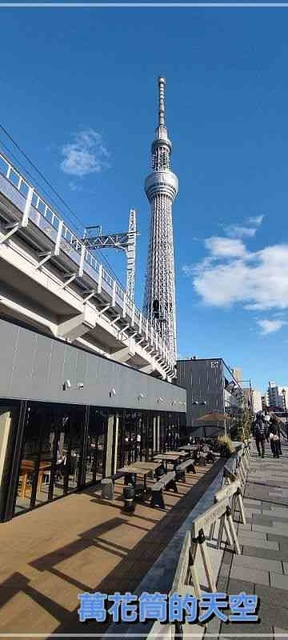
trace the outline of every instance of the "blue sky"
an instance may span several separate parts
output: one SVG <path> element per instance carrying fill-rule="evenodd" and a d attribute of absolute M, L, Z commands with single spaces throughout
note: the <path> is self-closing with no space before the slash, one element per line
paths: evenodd
<path fill-rule="evenodd" d="M 156 76 L 165 75 L 167 79 L 166 106 L 168 130 L 173 143 L 172 167 L 179 177 L 180 189 L 174 208 L 177 302 L 178 349 L 180 356 L 223 357 L 228 365 L 242 367 L 244 379 L 251 378 L 255 386 L 263 390 L 270 379 L 288 386 L 287 356 L 288 336 L 288 249 L 287 226 L 288 194 L 288 96 L 287 79 L 288 57 L 288 9 L 116 9 L 96 10 L 84 9 L 23 9 L 1 9 L 0 122 L 12 135 L 77 215 L 76 224 L 102 224 L 105 232 L 126 230 L 129 209 L 134 206 L 138 211 L 137 304 L 142 305 L 149 223 L 149 206 L 144 193 L 144 180 L 150 168 L 150 146 L 156 125 L 157 93 Z M 124 255 L 109 253 L 108 258 L 120 278 L 125 281 Z"/>

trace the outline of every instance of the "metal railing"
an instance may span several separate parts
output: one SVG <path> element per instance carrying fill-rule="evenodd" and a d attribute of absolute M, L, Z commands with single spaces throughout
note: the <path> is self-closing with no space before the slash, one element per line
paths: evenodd
<path fill-rule="evenodd" d="M 135 307 L 133 302 L 128 298 L 126 293 L 112 277 L 103 267 L 89 250 L 85 249 L 83 243 L 73 231 L 66 225 L 64 221 L 26 179 L 12 164 L 4 154 L 0 152 L 0 173 L 26 199 L 26 201 L 32 188 L 33 192 L 31 205 L 51 227 L 51 234 L 53 228 L 57 233 L 61 224 L 61 234 L 62 248 L 69 254 L 69 248 L 79 254 L 79 261 L 83 248 L 84 254 L 84 271 L 85 269 L 85 263 L 91 267 L 96 275 L 95 279 L 97 282 L 101 266 L 102 280 L 111 288 L 115 287 L 115 294 L 124 305 L 126 299 L 126 313 L 132 317 L 134 308 L 134 320 L 139 324 L 141 335 L 146 336 L 151 345 L 155 345 L 155 332 L 152 326 L 149 322 L 142 314 L 140 310 Z M 157 351 L 163 358 L 166 364 L 173 368 L 174 364 L 169 357 L 166 343 L 157 335 Z"/>

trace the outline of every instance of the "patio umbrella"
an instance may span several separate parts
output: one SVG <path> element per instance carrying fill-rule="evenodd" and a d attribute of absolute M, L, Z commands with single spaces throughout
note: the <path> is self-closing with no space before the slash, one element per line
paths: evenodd
<path fill-rule="evenodd" d="M 277 422 L 284 424 L 282 419 L 278 416 L 276 414 L 272 413 L 271 416 L 272 418 L 273 416 L 273 419 Z"/>
<path fill-rule="evenodd" d="M 218 422 L 232 419 L 229 415 L 221 412 L 214 411 L 206 414 L 197 419 L 197 421 L 208 422 Z"/>

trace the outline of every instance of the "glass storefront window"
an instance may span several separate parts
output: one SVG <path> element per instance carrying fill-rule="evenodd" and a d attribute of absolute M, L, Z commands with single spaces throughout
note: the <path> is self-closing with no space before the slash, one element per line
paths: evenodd
<path fill-rule="evenodd" d="M 86 475 L 85 484 L 89 484 L 94 483 L 102 478 L 104 474 L 104 467 L 105 437 L 107 426 L 108 411 L 104 410 L 91 408 L 89 418 L 86 466 Z"/>
<path fill-rule="evenodd" d="M 78 485 L 83 432 L 84 407 L 69 407 L 54 405 L 32 404 L 28 406 L 24 430 L 23 443 L 18 482 L 15 513 L 21 512 L 66 494 L 76 489 Z"/>

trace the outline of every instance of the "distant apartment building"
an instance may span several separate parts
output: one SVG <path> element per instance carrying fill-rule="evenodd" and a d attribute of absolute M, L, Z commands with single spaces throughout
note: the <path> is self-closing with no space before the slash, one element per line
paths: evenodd
<path fill-rule="evenodd" d="M 287 411 L 288 391 L 288 386 L 282 386 L 276 385 L 275 381 L 269 381 L 267 393 L 268 406 L 271 408 L 277 408 L 280 410 Z"/>
<path fill-rule="evenodd" d="M 261 391 L 260 391 L 256 389 L 252 389 L 252 405 L 253 413 L 255 414 L 260 411 L 261 411 L 263 407 L 262 404 L 262 398 Z"/>
<path fill-rule="evenodd" d="M 241 414 L 244 406 L 247 406 L 247 397 L 242 387 L 222 358 L 213 358 L 199 359 L 195 357 L 187 360 L 179 360 L 177 363 L 177 384 L 185 388 L 187 392 L 187 428 L 193 431 L 193 434 L 203 436 L 213 436 L 223 432 L 223 423 L 198 422 L 199 418 L 203 417 L 206 413 L 216 412 L 225 413 L 232 417 L 235 417 Z M 226 427 L 228 432 L 232 421 L 226 420 Z"/>

